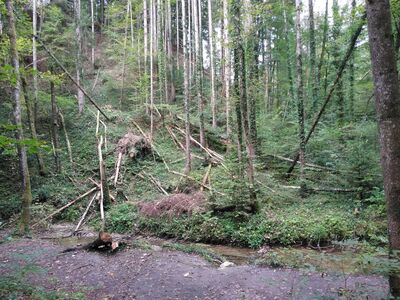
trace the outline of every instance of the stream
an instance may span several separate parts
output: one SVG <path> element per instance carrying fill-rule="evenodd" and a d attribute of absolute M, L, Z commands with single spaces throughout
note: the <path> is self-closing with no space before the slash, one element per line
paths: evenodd
<path fill-rule="evenodd" d="M 182 241 L 170 240 L 152 237 L 134 236 L 127 239 L 128 244 L 141 248 L 154 251 L 161 251 L 164 249 L 175 249 L 190 253 L 208 253 L 215 256 L 220 257 L 224 260 L 232 262 L 236 265 L 253 265 L 264 266 L 297 268 L 316 272 L 340 274 L 357 274 L 361 275 L 376 274 L 386 274 L 394 269 L 398 272 L 400 269 L 400 263 L 394 263 L 388 259 L 384 252 L 375 252 L 371 254 L 356 248 L 350 249 L 339 250 L 332 247 L 320 251 L 305 247 L 264 247 L 259 250 L 221 245 L 215 245 L 199 243 L 190 243 Z M 97 234 L 89 230 L 85 231 L 84 235 L 70 236 L 70 228 L 67 224 L 56 225 L 51 235 L 46 238 L 54 242 L 67 248 L 88 244 L 96 239 Z M 118 240 L 125 237 L 113 233 L 113 237 Z"/>

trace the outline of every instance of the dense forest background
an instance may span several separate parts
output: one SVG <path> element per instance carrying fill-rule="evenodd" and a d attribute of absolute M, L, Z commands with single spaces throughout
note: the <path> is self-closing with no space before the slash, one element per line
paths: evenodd
<path fill-rule="evenodd" d="M 19 1 L 13 1 L 19 68 L 17 75 L 9 53 L 13 46 L 5 1 L 0 4 L 0 118 L 0 226 L 14 222 L 23 207 L 23 228 L 43 226 L 50 220 L 64 220 L 88 224 L 114 232 L 136 231 L 202 242 L 231 244 L 257 248 L 265 244 L 322 246 L 335 242 L 360 240 L 376 247 L 387 246 L 386 212 L 379 158 L 379 144 L 364 3 L 354 1 L 309 1 L 303 4 L 285 0 L 257 1 L 166 0 L 122 1 Z M 395 48 L 398 59 L 400 42 L 400 2 L 393 0 L 391 4 Z M 19 160 L 23 149 L 27 150 L 27 167 L 23 171 L 24 203 L 21 207 Z M 20 92 L 20 124 L 15 123 L 16 104 L 12 97 L 16 85 Z"/>

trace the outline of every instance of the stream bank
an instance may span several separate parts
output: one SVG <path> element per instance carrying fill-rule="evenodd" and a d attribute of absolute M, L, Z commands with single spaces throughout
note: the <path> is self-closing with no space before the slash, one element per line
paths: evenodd
<path fill-rule="evenodd" d="M 388 285 L 386 277 L 374 275 L 357 275 L 326 273 L 299 269 L 260 267 L 249 263 L 246 259 L 253 260 L 259 253 L 253 250 L 236 249 L 224 246 L 196 245 L 213 251 L 219 257 L 223 256 L 231 261 L 237 259 L 235 266 L 220 269 L 216 263 L 207 261 L 199 255 L 173 250 L 160 243 L 175 244 L 170 241 L 141 237 L 132 237 L 132 244 L 112 255 L 82 251 L 61 253 L 65 248 L 78 240 L 82 243 L 92 239 L 89 232 L 79 237 L 70 238 L 67 245 L 54 238 L 61 238 L 65 232 L 53 230 L 38 235 L 34 235 L 32 239 L 9 239 L 0 245 L 0 292 L 0 296 L 8 299 L 10 295 L 26 299 L 26 291 L 17 289 L 24 285 L 14 283 L 21 283 L 38 288 L 43 292 L 57 293 L 60 299 L 129 299 L 301 299 L 339 299 L 343 298 L 360 299 L 379 299 L 387 297 Z M 14 290 L 7 289 L 14 286 Z"/>

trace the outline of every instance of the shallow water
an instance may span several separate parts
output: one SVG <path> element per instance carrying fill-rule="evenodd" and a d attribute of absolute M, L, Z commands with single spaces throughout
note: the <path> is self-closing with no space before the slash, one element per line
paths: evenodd
<path fill-rule="evenodd" d="M 292 267 L 325 273 L 348 274 L 385 274 L 392 266 L 386 255 L 369 255 L 356 253 L 350 250 L 344 251 L 331 251 L 334 249 L 328 249 L 328 251 L 320 251 L 303 247 L 292 248 L 276 247 L 271 248 L 267 247 L 257 250 L 246 248 L 234 247 L 223 245 L 216 245 L 197 243 L 186 243 L 182 242 L 181 244 L 188 245 L 193 245 L 204 249 L 238 265 L 249 265 L 253 264 L 269 266 L 284 267 Z M 61 236 L 49 238 L 58 244 L 67 248 L 84 245 L 94 241 L 98 236 L 94 233 L 90 232 L 82 236 Z M 155 238 L 136 237 L 131 241 L 142 242 L 150 246 L 162 246 L 172 242 L 167 240 Z"/>

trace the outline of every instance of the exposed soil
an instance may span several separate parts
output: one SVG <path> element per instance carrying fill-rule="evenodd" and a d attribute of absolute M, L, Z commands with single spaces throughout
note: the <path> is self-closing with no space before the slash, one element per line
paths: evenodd
<path fill-rule="evenodd" d="M 94 252 L 80 251 L 61 253 L 66 247 L 51 239 L 43 239 L 44 235 L 49 237 L 49 231 L 30 239 L 24 238 L 16 239 L 0 244 L 0 277 L 9 276 L 27 266 L 39 268 L 43 272 L 28 272 L 25 278 L 30 284 L 43 287 L 47 290 L 53 290 L 84 293 L 87 299 L 322 299 L 377 299 L 386 298 L 388 287 L 387 279 L 379 276 L 345 276 L 307 272 L 291 269 L 279 269 L 265 268 L 248 265 L 241 265 L 220 269 L 215 265 L 206 261 L 199 256 L 155 247 L 150 250 L 146 250 L 128 247 L 112 255 Z M 0 238 L 5 235 L 4 231 L 0 233 Z"/>

